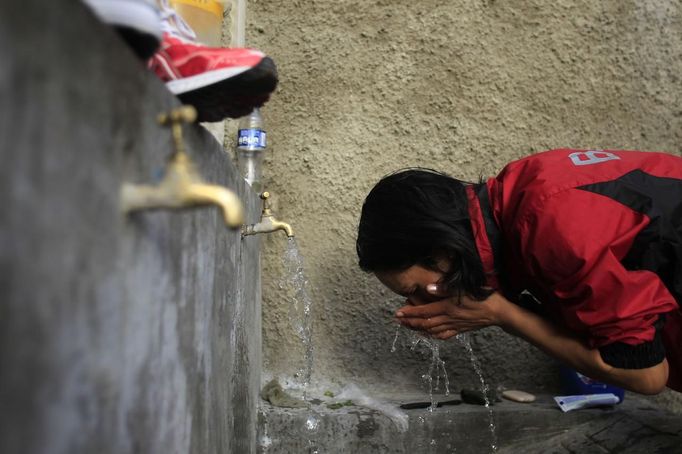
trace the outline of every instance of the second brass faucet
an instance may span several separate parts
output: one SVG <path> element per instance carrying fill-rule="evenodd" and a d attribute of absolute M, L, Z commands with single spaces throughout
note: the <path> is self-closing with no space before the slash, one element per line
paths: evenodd
<path fill-rule="evenodd" d="M 284 231 L 289 238 L 294 237 L 294 233 L 290 224 L 277 220 L 274 216 L 270 208 L 269 201 L 270 193 L 266 191 L 261 194 L 260 197 L 263 201 L 263 208 L 260 222 L 254 224 L 242 226 L 242 236 L 254 235 L 257 234 L 274 232 L 278 230 Z"/>

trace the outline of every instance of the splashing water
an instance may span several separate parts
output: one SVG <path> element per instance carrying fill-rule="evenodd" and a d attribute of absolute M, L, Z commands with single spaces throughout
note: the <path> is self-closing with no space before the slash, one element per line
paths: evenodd
<path fill-rule="evenodd" d="M 469 354 L 472 365 L 479 378 L 481 385 L 481 390 L 484 396 L 485 402 L 485 406 L 488 410 L 489 416 L 489 426 L 491 434 L 491 452 L 497 452 L 497 439 L 493 413 L 489 399 L 489 395 L 490 389 L 488 385 L 484 380 L 480 363 L 474 353 L 469 336 L 468 334 L 464 333 L 456 335 L 456 339 L 462 344 Z"/>
<path fill-rule="evenodd" d="M 392 344 L 390 352 L 393 353 L 396 351 L 396 346 L 397 340 L 399 336 L 401 325 L 398 325 L 396 330 L 394 338 Z"/>
<path fill-rule="evenodd" d="M 432 391 L 440 389 L 441 371 L 443 378 L 443 382 L 445 390 L 444 393 L 446 396 L 450 394 L 448 376 L 444 361 L 439 357 L 439 345 L 434 341 L 413 333 L 410 342 L 410 350 L 414 351 L 419 345 L 423 345 L 430 349 L 432 354 L 431 362 L 427 373 L 423 374 L 421 378 L 428 388 L 431 405 L 428 410 L 432 412 L 438 406 Z M 399 335 L 401 326 L 398 326 L 391 348 L 391 352 L 395 352 L 397 340 Z M 434 375 L 435 377 L 435 386 L 434 383 Z"/>
<path fill-rule="evenodd" d="M 422 375 L 422 379 L 428 386 L 431 405 L 428 410 L 432 412 L 437 408 L 437 403 L 433 395 L 433 391 L 440 389 L 440 370 L 443 374 L 446 397 L 450 394 L 449 387 L 449 382 L 447 372 L 445 366 L 445 362 L 439 357 L 439 347 L 436 342 L 423 338 L 421 338 L 421 344 L 431 349 L 432 357 L 428 372 Z M 434 387 L 433 383 L 435 374 L 436 382 Z"/>
<path fill-rule="evenodd" d="M 305 427 L 308 438 L 308 451 L 307 449 L 308 454 L 319 454 L 319 451 L 317 447 L 317 443 L 315 441 L 320 422 L 318 418 L 315 414 L 311 412 L 308 417 L 305 423 Z"/>
<path fill-rule="evenodd" d="M 305 275 L 303 265 L 303 261 L 294 237 L 288 239 L 287 248 L 284 255 L 284 262 L 286 274 L 286 279 L 283 286 L 293 291 L 292 299 L 289 311 L 289 318 L 297 334 L 301 340 L 304 348 L 304 367 L 302 371 L 303 399 L 306 399 L 307 390 L 311 380 L 313 363 L 313 351 L 312 328 L 311 310 L 312 300 L 309 294 L 309 282 Z"/>

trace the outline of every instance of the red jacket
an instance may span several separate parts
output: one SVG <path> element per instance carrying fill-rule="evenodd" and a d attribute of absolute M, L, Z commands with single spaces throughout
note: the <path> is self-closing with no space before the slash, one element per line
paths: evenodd
<path fill-rule="evenodd" d="M 662 153 L 607 150 L 596 151 L 560 149 L 540 153 L 511 163 L 495 178 L 468 188 L 470 216 L 478 249 L 491 286 L 499 289 L 512 301 L 521 302 L 520 294 L 526 290 L 542 303 L 538 308 L 549 317 L 587 338 L 591 346 L 599 349 L 604 360 L 615 367 L 640 368 L 654 366 L 667 356 L 670 367 L 669 386 L 682 391 L 682 316 L 677 303 L 682 303 L 682 158 Z"/>

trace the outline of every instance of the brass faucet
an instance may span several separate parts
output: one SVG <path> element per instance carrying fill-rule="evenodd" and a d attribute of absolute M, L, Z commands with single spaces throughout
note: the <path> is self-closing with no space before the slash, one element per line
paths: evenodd
<path fill-rule="evenodd" d="M 202 179 L 193 163 L 185 151 L 182 135 L 182 122 L 192 123 L 197 119 L 197 111 L 192 106 L 183 106 L 168 113 L 159 114 L 158 120 L 161 125 L 171 125 L 175 150 L 169 159 L 163 180 L 158 185 L 140 185 L 128 183 L 124 183 L 121 189 L 121 204 L 123 212 L 127 214 L 136 211 L 162 209 L 180 209 L 213 205 L 219 207 L 222 211 L 224 221 L 227 226 L 234 229 L 240 227 L 244 220 L 242 203 L 235 193 L 222 186 L 208 184 Z"/>
<path fill-rule="evenodd" d="M 292 227 L 287 223 L 277 220 L 272 213 L 269 204 L 268 198 L 270 197 L 270 193 L 266 191 L 261 194 L 260 197 L 263 201 L 263 208 L 260 223 L 242 226 L 242 236 L 254 235 L 257 234 L 274 232 L 278 230 L 283 230 L 289 238 L 295 237 Z"/>

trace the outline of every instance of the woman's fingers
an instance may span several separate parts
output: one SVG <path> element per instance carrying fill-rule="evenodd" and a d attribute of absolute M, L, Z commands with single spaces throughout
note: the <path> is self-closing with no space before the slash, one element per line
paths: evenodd
<path fill-rule="evenodd" d="M 416 306 L 406 306 L 399 309 L 396 313 L 396 317 L 401 318 L 403 317 L 408 318 L 412 318 L 416 317 L 423 318 L 435 317 L 435 316 L 447 314 L 447 300 Z"/>
<path fill-rule="evenodd" d="M 452 320 L 449 316 L 445 315 L 440 315 L 433 317 L 426 318 L 414 317 L 408 317 L 398 318 L 398 321 L 404 325 L 406 325 L 414 329 L 429 331 L 435 327 L 452 322 Z"/>
<path fill-rule="evenodd" d="M 437 339 L 444 340 L 451 338 L 457 335 L 459 331 L 453 330 L 449 330 L 433 335 L 432 337 Z"/>
<path fill-rule="evenodd" d="M 454 320 L 448 316 L 440 316 L 426 319 L 418 318 L 400 318 L 395 320 L 404 326 L 414 330 L 425 332 L 431 335 L 439 335 L 448 331 L 452 331 L 456 333 L 474 330 L 481 328 L 478 324 L 465 320 Z"/>
<path fill-rule="evenodd" d="M 460 327 L 455 323 L 450 322 L 452 323 L 445 323 L 426 329 L 426 331 L 430 334 L 438 334 L 451 330 L 456 330 Z"/>

